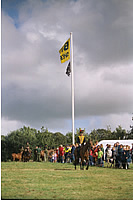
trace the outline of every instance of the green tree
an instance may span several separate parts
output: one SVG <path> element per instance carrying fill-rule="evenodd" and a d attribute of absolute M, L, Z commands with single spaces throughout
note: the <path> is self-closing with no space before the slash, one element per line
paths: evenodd
<path fill-rule="evenodd" d="M 66 143 L 70 145 L 72 144 L 72 132 L 68 132 L 66 135 Z"/>
<path fill-rule="evenodd" d="M 62 144 L 62 145 L 66 145 L 67 140 L 66 137 L 66 136 L 59 132 L 55 132 L 57 133 L 54 133 L 54 143 L 55 147 L 57 147 Z"/>
<path fill-rule="evenodd" d="M 113 133 L 114 139 L 124 139 L 126 137 L 126 133 L 127 134 L 125 129 L 121 129 L 123 128 L 119 125 Z"/>
<path fill-rule="evenodd" d="M 8 153 L 7 144 L 7 136 L 2 135 L 1 138 L 1 151 L 2 149 L 1 154 L 1 160 L 3 161 L 7 161 L 8 157 Z"/>
<path fill-rule="evenodd" d="M 8 158 L 11 159 L 12 152 L 13 153 L 19 153 L 22 146 L 26 146 L 26 142 L 29 142 L 31 146 L 30 147 L 34 146 L 36 143 L 36 130 L 34 129 L 29 128 L 31 127 L 25 127 L 24 125 L 24 127 L 15 131 L 13 131 L 9 134 L 7 136 L 7 140 L 8 154 Z"/>
<path fill-rule="evenodd" d="M 41 147 L 45 147 L 44 146 L 46 143 L 49 147 L 50 146 L 54 145 L 54 134 L 50 132 L 49 132 L 47 128 L 44 128 L 44 126 L 42 126 L 41 131 L 42 132 L 38 131 L 36 135 L 37 139 L 38 146 L 39 144 Z"/>

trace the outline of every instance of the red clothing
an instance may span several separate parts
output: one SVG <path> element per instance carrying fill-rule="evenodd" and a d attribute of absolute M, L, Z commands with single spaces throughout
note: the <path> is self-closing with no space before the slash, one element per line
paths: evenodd
<path fill-rule="evenodd" d="M 59 150 L 57 148 L 56 152 L 57 156 L 58 159 L 59 153 L 58 155 L 59 151 L 58 153 Z"/>
<path fill-rule="evenodd" d="M 94 150 L 93 157 L 97 159 L 98 157 L 98 148 L 95 148 Z"/>
<path fill-rule="evenodd" d="M 93 156 L 93 153 L 91 149 L 89 151 L 89 155 Z"/>
<path fill-rule="evenodd" d="M 59 154 L 60 156 L 64 156 L 64 148 L 63 147 L 59 147 Z"/>

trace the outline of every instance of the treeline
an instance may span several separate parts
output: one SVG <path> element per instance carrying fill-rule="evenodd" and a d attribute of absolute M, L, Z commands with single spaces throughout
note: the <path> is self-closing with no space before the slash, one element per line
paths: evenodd
<path fill-rule="evenodd" d="M 59 132 L 54 133 L 50 132 L 49 132 L 47 128 L 42 127 L 41 130 L 37 130 L 33 128 L 28 127 L 24 127 L 14 131 L 5 136 L 1 135 L 1 159 L 2 161 L 6 161 L 11 160 L 11 154 L 14 153 L 19 153 L 22 146 L 24 147 L 25 146 L 27 142 L 29 142 L 32 149 L 32 150 L 37 146 L 35 145 L 39 145 L 43 148 L 46 143 L 49 148 L 55 148 L 59 146 L 60 144 L 64 145 L 68 144 L 68 145 L 72 144 L 72 132 L 69 132 L 65 135 Z M 95 128 L 89 135 L 85 130 L 84 134 L 87 140 L 90 138 L 93 142 L 98 141 L 100 141 L 106 139 L 127 139 L 127 135 L 129 139 L 133 139 L 132 135 L 127 133 L 125 129 L 122 129 L 120 125 L 116 130 L 112 132 L 110 128 L 108 126 L 107 129 L 99 129 L 95 130 Z M 80 129 L 76 129 L 75 140 L 76 141 L 79 134 Z"/>

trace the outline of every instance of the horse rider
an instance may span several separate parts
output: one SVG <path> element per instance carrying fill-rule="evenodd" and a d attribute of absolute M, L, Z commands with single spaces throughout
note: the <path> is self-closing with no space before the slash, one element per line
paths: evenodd
<path fill-rule="evenodd" d="M 84 130 L 80 130 L 80 136 L 78 136 L 77 141 L 77 142 L 79 145 L 80 146 L 85 143 L 86 143 L 86 140 L 84 134 L 83 136 Z"/>
<path fill-rule="evenodd" d="M 30 148 L 29 142 L 27 142 L 24 148 L 24 150 L 22 154 L 22 158 L 25 156 L 29 156 L 29 152 Z"/>
<path fill-rule="evenodd" d="M 83 136 L 84 130 L 80 130 L 80 134 L 77 139 L 78 147 L 78 155 L 80 158 L 80 151 L 81 145 L 85 145 L 86 141 L 84 134 Z"/>

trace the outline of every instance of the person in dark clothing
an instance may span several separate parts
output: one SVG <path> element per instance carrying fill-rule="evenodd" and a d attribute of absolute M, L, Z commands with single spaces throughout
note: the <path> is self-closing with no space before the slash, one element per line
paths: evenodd
<path fill-rule="evenodd" d="M 86 142 L 85 136 L 83 135 L 84 131 L 85 130 L 80 130 L 80 136 L 78 136 L 77 141 L 77 142 L 79 145 L 80 146 Z"/>
<path fill-rule="evenodd" d="M 40 156 L 41 152 L 41 148 L 40 145 L 37 149 L 37 161 L 40 162 Z"/>
<path fill-rule="evenodd" d="M 115 167 L 118 168 L 119 168 L 119 159 L 118 150 L 120 147 L 119 142 L 115 143 L 114 145 L 116 152 L 116 160 Z"/>
<path fill-rule="evenodd" d="M 69 158 L 69 153 L 71 150 L 71 149 L 67 144 L 64 149 L 64 153 L 65 151 L 64 155 L 65 157 L 64 161 L 66 164 L 67 160 L 68 156 Z"/>
<path fill-rule="evenodd" d="M 78 148 L 77 146 L 78 150 L 78 157 L 80 157 L 80 149 L 82 144 L 83 146 L 86 142 L 85 136 L 83 135 L 84 131 L 85 130 L 80 130 L 80 136 L 78 136 L 77 140 Z"/>
<path fill-rule="evenodd" d="M 133 144 L 132 142 L 132 147 L 130 151 L 132 162 L 133 164 Z"/>
<path fill-rule="evenodd" d="M 71 161 L 72 163 L 75 159 L 74 154 L 75 149 L 75 145 L 73 143 L 71 150 Z"/>
<path fill-rule="evenodd" d="M 116 150 L 114 146 L 112 149 L 112 159 L 111 168 L 113 164 L 113 168 L 115 166 L 116 162 Z"/>
<path fill-rule="evenodd" d="M 121 144 L 120 147 L 118 149 L 118 167 L 121 168 L 122 167 L 122 163 L 123 153 L 123 146 Z"/>
<path fill-rule="evenodd" d="M 126 169 L 127 167 L 127 160 L 128 156 L 127 153 L 128 153 L 126 149 L 126 147 L 123 147 L 122 159 L 122 163 L 123 169 Z"/>
<path fill-rule="evenodd" d="M 64 149 L 62 145 L 60 145 L 59 148 L 59 162 L 63 163 L 64 161 L 63 156 L 64 158 Z"/>
<path fill-rule="evenodd" d="M 34 150 L 34 161 L 37 161 L 37 152 L 38 146 L 36 146 L 36 148 Z"/>
<path fill-rule="evenodd" d="M 124 146 L 123 154 L 123 158 L 122 163 L 123 169 L 128 169 L 129 167 L 129 163 L 131 162 L 130 149 L 127 145 L 125 148 Z"/>
<path fill-rule="evenodd" d="M 107 153 L 109 144 L 106 145 L 105 154 L 105 160 L 107 163 Z"/>
<path fill-rule="evenodd" d="M 103 144 L 101 144 L 100 147 L 103 153 L 102 159 L 104 162 L 104 151 Z"/>

